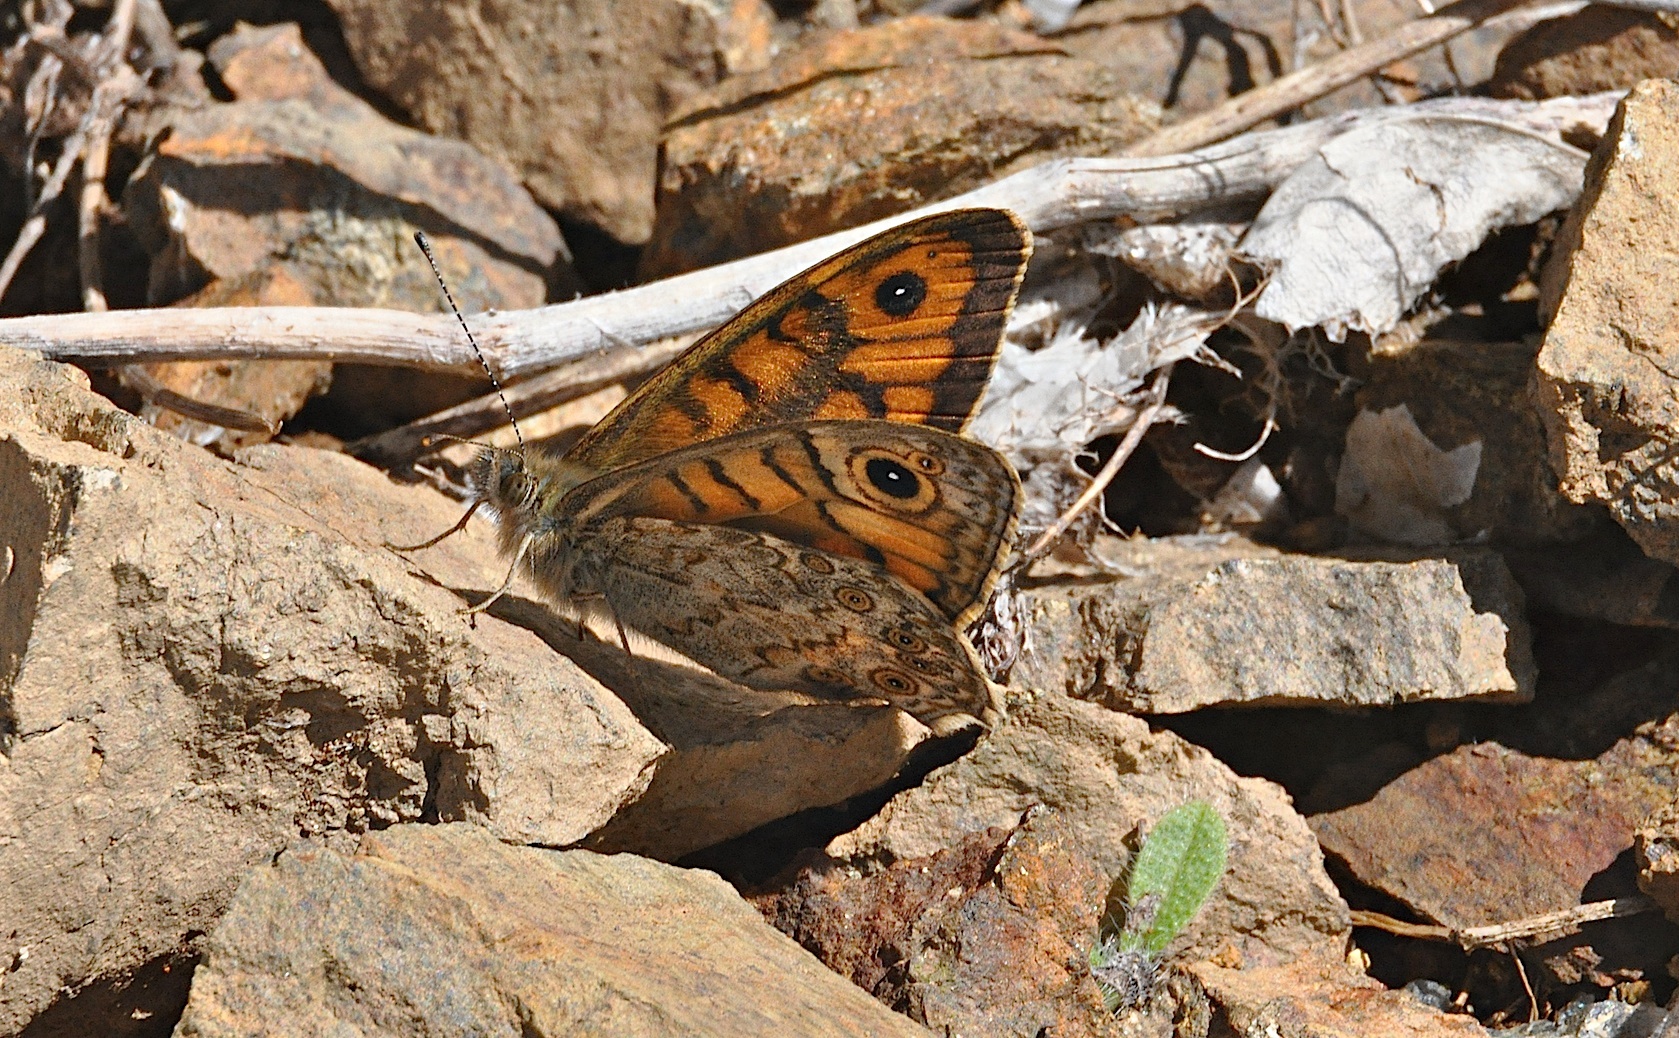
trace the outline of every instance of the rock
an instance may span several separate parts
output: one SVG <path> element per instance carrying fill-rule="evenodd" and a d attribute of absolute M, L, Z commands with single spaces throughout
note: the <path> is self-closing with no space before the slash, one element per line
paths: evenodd
<path fill-rule="evenodd" d="M 1342 963 L 1326 957 L 1278 967 L 1236 970 L 1201 962 L 1188 967 L 1193 978 L 1236 1038 L 1359 1038 L 1376 1035 L 1406 1035 L 1421 1038 L 1484 1038 L 1488 1033 L 1472 1016 L 1442 1013 L 1406 992 L 1391 990 L 1371 978 L 1352 972 Z"/>
<path fill-rule="evenodd" d="M 1552 544 L 1578 540 L 1605 525 L 1601 510 L 1572 503 L 1558 492 L 1547 454 L 1545 433 L 1531 389 L 1536 345 L 1428 339 L 1404 351 L 1377 353 L 1369 362 L 1357 400 L 1365 415 L 1381 415 L 1403 406 L 1415 433 L 1424 438 L 1428 449 L 1452 456 L 1473 445 L 1475 465 L 1469 470 L 1463 497 L 1423 516 L 1420 503 L 1396 500 L 1394 495 L 1363 502 L 1364 515 L 1352 514 L 1353 529 L 1399 543 L 1440 544 L 1489 540 L 1502 546 Z M 1422 464 L 1405 464 L 1404 445 L 1385 437 L 1367 448 L 1364 484 L 1373 484 L 1382 471 L 1403 468 L 1414 475 Z M 1428 522 L 1437 537 L 1383 538 L 1383 528 L 1403 525 L 1395 513 L 1410 508 L 1412 530 Z M 1354 434 L 1349 432 L 1342 474 L 1354 460 Z"/>
<path fill-rule="evenodd" d="M 1679 585 L 1673 565 L 1645 556 L 1623 530 L 1613 526 L 1594 537 L 1567 544 L 1504 551 L 1505 560 L 1526 595 L 1530 609 L 1633 626 L 1679 629 Z"/>
<path fill-rule="evenodd" d="M 1131 713 L 1180 713 L 1215 704 L 1384 705 L 1434 699 L 1521 700 L 1532 694 L 1534 670 L 1521 593 L 1497 555 L 1483 549 L 1454 549 L 1449 558 L 1424 557 L 1401 561 L 1288 555 L 1238 539 L 1166 539 L 1126 541 L 1106 537 L 1100 544 L 1104 563 L 1124 578 L 1048 584 L 1025 591 L 1031 644 L 1010 675 L 1013 683 L 1091 699 Z"/>
<path fill-rule="evenodd" d="M 1587 886 L 1631 847 L 1641 819 L 1679 793 L 1679 659 L 1670 652 L 1558 710 L 1538 711 L 1506 731 L 1505 741 L 1466 745 L 1408 768 L 1361 802 L 1310 819 L 1326 852 L 1343 862 L 1355 878 L 1434 921 L 1455 928 L 1491 925 L 1568 908 L 1611 892 L 1588 893 Z M 1601 748 L 1617 728 L 1632 731 Z M 1343 774 L 1337 782 L 1343 789 L 1358 784 Z"/>
<path fill-rule="evenodd" d="M 150 294 L 154 302 L 170 301 L 215 279 L 240 279 L 282 260 L 316 305 L 379 306 L 429 311 L 440 307 L 435 281 L 412 244 L 413 231 L 425 230 L 463 309 L 531 307 L 545 301 L 550 278 L 563 288 L 570 276 L 565 244 L 555 223 L 500 164 L 459 142 L 438 139 L 391 123 L 363 101 L 332 83 L 290 25 L 247 32 L 217 49 L 230 86 L 250 90 L 253 97 L 188 109 L 163 108 L 149 116 L 160 141 L 130 181 L 123 198 L 133 230 L 153 259 Z M 283 62 L 292 76 L 267 75 Z"/>
<path fill-rule="evenodd" d="M 1656 899 L 1669 920 L 1679 924 L 1679 798 L 1658 807 L 1638 825 L 1634 848 L 1640 871 L 1638 885 L 1647 894 Z"/>
<path fill-rule="evenodd" d="M 635 858 L 506 846 L 478 827 L 402 825 L 365 837 L 353 855 L 304 844 L 251 872 L 209 940 L 177 1035 L 187 1038 L 283 1033 L 413 1036 L 572 1034 L 655 1035 L 915 1035 L 928 1033 L 873 1001 L 771 927 L 715 875 Z"/>
<path fill-rule="evenodd" d="M 1056 157 L 1105 154 L 1153 129 L 1159 118 L 1152 106 L 1127 95 L 1101 65 L 1050 51 L 1037 38 L 977 22 L 912 16 L 849 32 L 814 33 L 765 72 L 730 80 L 674 118 L 664 137 L 657 219 L 640 269 L 643 279 L 657 278 L 775 248 L 889 215 L 987 184 L 996 178 Z"/>
<path fill-rule="evenodd" d="M 1560 233 L 1542 280 L 1542 309 L 1552 315 L 1537 363 L 1538 396 L 1561 492 L 1573 502 L 1602 502 L 1645 552 L 1668 563 L 1679 563 L 1679 486 L 1676 482 L 1673 430 L 1679 426 L 1679 380 L 1672 373 L 1679 358 L 1679 293 L 1664 253 L 1648 244 L 1679 238 L 1679 84 L 1654 79 L 1635 88 L 1618 109 L 1604 144 L 1591 161 L 1583 194 Z"/>
<path fill-rule="evenodd" d="M 846 870 L 806 871 L 789 891 L 765 900 L 762 907 L 771 921 L 835 970 L 889 1006 L 900 1007 L 938 1033 L 972 1035 L 1054 1034 L 1062 1036 L 1114 1034 L 1113 1025 L 1089 971 L 1088 959 L 1112 881 L 1087 854 L 1081 837 L 1057 812 L 1031 812 L 1018 827 L 985 829 L 934 855 L 896 862 L 875 875 L 852 876 Z"/>
<path fill-rule="evenodd" d="M 1533 100 L 1631 88 L 1644 79 L 1670 77 L 1679 66 L 1679 34 L 1670 18 L 1654 12 L 1592 5 L 1569 16 L 1542 21 L 1508 42 L 1500 52 L 1488 87 L 1493 97 Z"/>
<path fill-rule="evenodd" d="M 1311 953 L 1339 955 L 1348 931 L 1347 909 L 1324 871 L 1317 845 L 1278 787 L 1262 780 L 1238 778 L 1209 754 L 1169 732 L 1152 732 L 1144 721 L 1048 692 L 1011 704 L 1010 717 L 968 756 L 931 774 L 921 786 L 896 796 L 879 815 L 829 844 L 827 853 L 842 863 L 860 866 L 923 858 L 960 843 L 965 836 L 994 826 L 1013 827 L 1025 809 L 1040 803 L 1077 835 L 1067 852 L 1085 856 L 1110 882 L 1121 875 L 1131 855 L 1127 838 L 1177 805 L 1194 798 L 1208 800 L 1226 821 L 1230 840 L 1228 871 L 1196 919 L 1167 952 L 1187 961 L 1218 954 L 1222 961 L 1246 967 L 1287 962 Z"/>
<path fill-rule="evenodd" d="M 544 205 L 628 244 L 645 243 L 652 227 L 659 132 L 674 108 L 730 70 L 730 55 L 750 69 L 767 58 L 750 41 L 768 45 L 766 26 L 773 19 L 762 0 L 653 0 L 628 6 L 605 0 L 579 0 L 559 6 L 539 0 L 515 0 L 492 8 L 468 8 L 435 0 L 418 4 L 401 0 L 330 0 L 362 76 L 431 132 L 458 138 L 507 163 Z"/>
<path fill-rule="evenodd" d="M 8 350 L 0 365 L 0 524 L 9 532 L 0 602 L 0 658 L 7 690 L 0 702 L 0 910 L 11 949 L 26 948 L 0 980 L 0 1033 L 13 1034 L 51 1002 L 60 1018 L 74 1018 L 74 996 L 192 955 L 244 872 L 304 833 L 337 845 L 366 829 L 424 817 L 472 820 L 509 839 L 565 844 L 591 832 L 645 787 L 663 748 L 618 700 L 527 630 L 488 618 L 469 631 L 449 586 L 494 587 L 502 574 L 484 529 L 471 530 L 429 554 L 425 573 L 380 546 L 447 526 L 459 509 L 425 488 L 402 487 L 344 456 L 269 445 L 252 449 L 237 466 L 176 441 L 91 395 L 75 370 Z"/>

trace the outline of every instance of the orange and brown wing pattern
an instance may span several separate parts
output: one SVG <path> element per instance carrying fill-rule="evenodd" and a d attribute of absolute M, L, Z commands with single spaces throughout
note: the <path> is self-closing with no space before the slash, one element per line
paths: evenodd
<path fill-rule="evenodd" d="M 579 531 L 618 517 L 641 516 L 759 531 L 816 551 L 875 563 L 926 598 L 949 619 L 962 625 L 985 603 L 1013 530 L 1020 487 L 1010 464 L 990 448 L 938 430 L 874 420 L 826 421 L 744 431 L 666 454 L 586 483 L 565 496 L 548 518 Z"/>
<path fill-rule="evenodd" d="M 991 374 L 1030 251 L 1029 232 L 1013 214 L 997 209 L 968 209 L 938 214 L 891 229 L 815 266 L 773 290 L 690 349 L 598 423 L 569 453 L 568 459 L 597 472 L 635 463 L 688 445 L 758 426 L 815 419 L 873 418 L 959 431 L 971 418 Z"/>

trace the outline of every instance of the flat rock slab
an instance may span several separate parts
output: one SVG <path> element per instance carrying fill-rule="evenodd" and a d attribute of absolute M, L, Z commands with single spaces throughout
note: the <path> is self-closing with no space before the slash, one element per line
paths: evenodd
<path fill-rule="evenodd" d="M 124 200 L 132 227 L 153 258 L 151 297 L 166 303 L 212 279 L 239 278 L 283 262 L 317 305 L 374 306 L 429 311 L 439 308 L 436 283 L 414 248 L 413 232 L 425 230 L 460 303 L 466 309 L 532 307 L 544 302 L 549 278 L 569 269 L 569 256 L 558 226 L 503 165 L 464 142 L 431 136 L 394 123 L 333 81 L 301 42 L 296 26 L 247 31 L 223 43 L 217 53 L 234 86 L 245 91 L 235 102 L 154 111 L 148 118 L 160 141 L 127 186 Z M 290 60 L 293 77 L 264 76 L 273 62 Z"/>
<path fill-rule="evenodd" d="M 1313 817 L 1310 821 L 1326 852 L 1343 861 L 1357 880 L 1401 901 L 1430 920 L 1454 928 L 1490 925 L 1569 908 L 1592 899 L 1586 885 L 1632 847 L 1643 819 L 1679 797 L 1679 662 L 1672 654 L 1612 680 L 1579 705 L 1580 719 L 1564 715 L 1537 720 L 1533 726 L 1543 738 L 1586 728 L 1596 716 L 1626 713 L 1648 720 L 1628 726 L 1633 732 L 1596 753 L 1569 754 L 1565 744 L 1544 745 L 1543 752 L 1527 752 L 1490 742 L 1465 746 L 1410 768 L 1362 803 Z"/>
<path fill-rule="evenodd" d="M 1679 453 L 1674 444 L 1679 424 L 1679 283 L 1674 279 L 1671 253 L 1663 244 L 1679 241 L 1679 83 L 1657 79 L 1639 84 L 1622 103 L 1589 166 L 1584 191 L 1559 235 L 1542 280 L 1542 305 L 1552 316 L 1538 360 L 1538 395 L 1561 491 L 1574 501 L 1602 503 L 1648 555 L 1679 564 Z"/>
<path fill-rule="evenodd" d="M 913 16 L 850 31 L 814 34 L 763 72 L 731 78 L 673 119 L 663 141 L 657 219 L 640 271 L 644 279 L 661 277 L 780 247 L 955 195 L 1035 164 L 1066 156 L 1109 154 L 1157 126 L 1159 109 L 1130 95 L 1103 64 L 1066 55 L 1041 39 L 980 22 Z"/>
<path fill-rule="evenodd" d="M 1167 731 L 1152 732 L 1145 721 L 1052 693 L 1010 703 L 1010 717 L 965 757 L 931 774 L 921 786 L 898 795 L 874 818 L 828 845 L 828 854 L 843 863 L 878 865 L 928 856 L 960 843 L 967 835 L 993 827 L 1013 828 L 1027 808 L 1037 805 L 1057 814 L 1076 836 L 1068 847 L 1086 857 L 1110 882 L 1121 875 L 1132 855 L 1127 840 L 1171 809 L 1191 799 L 1206 799 L 1225 819 L 1230 841 L 1228 870 L 1199 915 L 1167 953 L 1193 958 L 1221 955 L 1221 961 L 1246 965 L 1278 964 L 1309 954 L 1341 954 L 1349 927 L 1347 908 L 1326 874 L 1316 840 L 1278 787 L 1264 780 L 1238 777 L 1211 755 Z"/>
<path fill-rule="evenodd" d="M 1103 540 L 1103 559 L 1124 578 L 1057 582 L 1025 591 L 1031 641 L 1011 675 L 1011 683 L 1092 699 L 1129 713 L 1178 713 L 1221 704 L 1386 706 L 1406 702 L 1465 699 L 1520 701 L 1530 697 L 1535 673 L 1521 592 L 1498 555 L 1482 549 L 1453 550 L 1448 558 L 1425 557 L 1404 561 L 1289 555 L 1234 539 Z"/>
<path fill-rule="evenodd" d="M 206 946 L 177 1035 L 183 1038 L 230 1038 L 255 1034 L 353 1034 L 366 1037 L 593 1035 L 925 1035 L 927 1031 L 882 1006 L 769 925 L 719 877 L 630 856 L 510 847 L 474 825 L 400 826 L 365 837 L 354 855 L 303 845 L 249 874 Z"/>

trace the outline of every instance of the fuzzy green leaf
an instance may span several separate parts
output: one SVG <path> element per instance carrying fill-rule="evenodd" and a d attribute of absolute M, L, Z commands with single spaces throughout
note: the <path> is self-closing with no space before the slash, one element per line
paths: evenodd
<path fill-rule="evenodd" d="M 1175 808 L 1160 819 L 1144 841 L 1133 864 L 1127 890 L 1127 903 L 1133 910 L 1146 898 L 1154 902 L 1153 919 L 1141 928 L 1128 925 L 1120 940 L 1124 950 L 1158 954 L 1193 919 L 1225 870 L 1228 844 L 1224 822 L 1211 805 L 1203 801 L 1194 801 Z"/>

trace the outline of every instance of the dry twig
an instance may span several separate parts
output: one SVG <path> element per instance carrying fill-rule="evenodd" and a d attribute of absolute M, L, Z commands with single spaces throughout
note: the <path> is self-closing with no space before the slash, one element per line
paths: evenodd
<path fill-rule="evenodd" d="M 1466 950 L 1498 946 L 1517 939 L 1549 938 L 1572 930 L 1585 923 L 1612 918 L 1620 918 L 1659 910 L 1659 904 L 1643 894 L 1624 897 L 1596 902 L 1500 924 L 1458 929 L 1438 925 L 1411 923 L 1376 912 L 1354 910 L 1351 917 L 1354 925 L 1371 927 L 1401 936 L 1456 943 Z"/>

